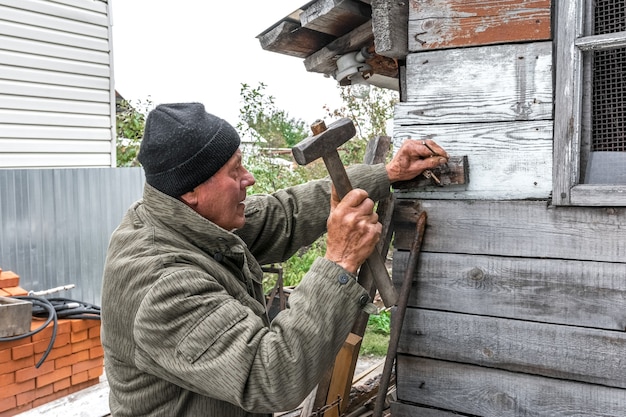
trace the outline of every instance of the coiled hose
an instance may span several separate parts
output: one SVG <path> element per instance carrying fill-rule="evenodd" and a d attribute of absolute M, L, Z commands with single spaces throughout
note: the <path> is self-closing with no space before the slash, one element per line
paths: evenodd
<path fill-rule="evenodd" d="M 56 339 L 58 323 L 58 319 L 89 319 L 100 320 L 100 307 L 95 305 L 66 298 L 48 298 L 33 296 L 13 296 L 12 298 L 28 301 L 32 303 L 32 316 L 36 318 L 45 318 L 44 323 L 39 327 L 24 334 L 8 337 L 0 337 L 0 342 L 20 340 L 31 336 L 38 333 L 43 330 L 52 322 L 53 324 L 52 334 L 49 345 L 35 366 L 36 368 L 40 367 L 47 357 L 52 349 Z"/>

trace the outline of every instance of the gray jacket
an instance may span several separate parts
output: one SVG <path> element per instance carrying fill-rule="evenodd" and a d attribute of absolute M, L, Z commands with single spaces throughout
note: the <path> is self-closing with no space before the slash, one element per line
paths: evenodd
<path fill-rule="evenodd" d="M 261 283 L 262 273 L 259 265 L 286 260 L 301 247 L 311 243 L 324 232 L 329 211 L 329 180 L 318 180 L 269 195 L 250 196 L 246 203 L 246 226 L 235 233 L 228 232 L 198 215 L 184 204 L 146 185 L 143 198 L 131 207 L 111 238 L 103 278 L 102 313 L 102 337 L 105 354 L 105 367 L 110 387 L 110 405 L 113 416 L 208 416 L 213 417 L 258 416 L 297 407 L 332 364 L 359 313 L 369 300 L 366 292 L 343 268 L 322 258 L 317 259 L 289 299 L 289 308 L 278 314 L 270 325 L 266 315 Z M 387 197 L 390 186 L 383 165 L 369 166 L 362 165 L 349 170 L 355 187 L 366 188 L 374 200 Z"/>

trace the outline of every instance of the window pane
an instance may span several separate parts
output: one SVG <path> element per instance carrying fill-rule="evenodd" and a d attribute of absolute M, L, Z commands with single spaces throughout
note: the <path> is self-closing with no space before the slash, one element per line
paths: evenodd
<path fill-rule="evenodd" d="M 611 50 L 595 51 L 593 55 L 592 100 L 592 134 L 590 152 L 587 162 L 585 182 L 591 184 L 626 184 L 626 47 Z M 626 0 L 599 0 L 595 2 L 593 35 L 609 34 L 626 30 Z"/>

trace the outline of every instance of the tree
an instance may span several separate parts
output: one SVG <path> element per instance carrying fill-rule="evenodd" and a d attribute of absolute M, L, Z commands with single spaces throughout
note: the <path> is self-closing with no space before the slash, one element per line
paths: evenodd
<path fill-rule="evenodd" d="M 399 100 L 399 94 L 395 91 L 374 86 L 354 85 L 338 86 L 340 96 L 344 105 L 338 109 L 325 108 L 329 118 L 336 119 L 345 117 L 349 118 L 354 122 L 357 132 L 357 137 L 345 144 L 342 158 L 345 164 L 350 164 L 362 162 L 367 143 L 372 137 L 387 135 L 387 124 L 393 117 L 393 110 L 395 105 Z"/>
<path fill-rule="evenodd" d="M 146 118 L 149 111 L 153 106 L 152 100 L 148 99 L 144 101 L 138 101 L 134 106 L 131 102 L 124 100 L 117 103 L 116 120 L 116 165 L 119 167 L 125 167 L 140 166 L 137 157 L 140 143 L 143 136 Z"/>

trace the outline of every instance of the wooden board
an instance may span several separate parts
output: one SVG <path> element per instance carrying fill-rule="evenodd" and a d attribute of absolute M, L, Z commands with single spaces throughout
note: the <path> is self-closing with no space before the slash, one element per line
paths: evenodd
<path fill-rule="evenodd" d="M 416 405 L 397 402 L 391 402 L 390 410 L 393 417 L 454 417 L 465 416 L 465 414 L 461 414 L 454 412 L 430 408 L 422 407 Z"/>
<path fill-rule="evenodd" d="M 506 123 L 485 123 L 400 126 L 394 127 L 394 142 L 396 149 L 407 138 L 418 140 L 432 139 L 440 145 L 452 156 L 466 156 L 469 174 L 469 181 L 461 187 L 455 186 L 434 187 L 423 189 L 404 189 L 402 194 L 397 194 L 401 198 L 432 199 L 522 199 L 526 198 L 541 199 L 548 199 L 551 193 L 552 181 L 552 123 L 548 121 L 521 121 Z"/>
<path fill-rule="evenodd" d="M 416 289 L 411 292 L 409 306 L 430 309 L 488 316 L 618 331 L 623 332 L 626 328 L 626 262 L 603 262 L 529 258 L 517 258 L 513 257 L 422 252 L 420 258 L 420 266 L 415 275 Z M 403 278 L 408 256 L 407 251 L 395 251 L 393 257 L 393 282 L 399 287 Z M 429 229 L 426 239 L 433 238 L 433 232 Z"/>
<path fill-rule="evenodd" d="M 582 416 L 623 416 L 626 408 L 626 390 L 590 384 L 572 382 L 481 367 L 400 355 L 398 359 L 397 392 L 399 401 L 406 401 L 477 416 L 502 417 L 537 416 L 565 417 Z M 421 414 L 407 414 L 415 417 Z"/>
<path fill-rule="evenodd" d="M 552 42 L 538 42 L 536 43 L 501 45 L 410 54 L 406 61 L 407 92 L 406 102 L 397 108 L 395 125 L 416 124 L 483 122 L 525 120 L 552 120 L 553 92 L 552 81 L 553 73 Z"/>
<path fill-rule="evenodd" d="M 333 74 L 336 70 L 336 60 L 339 56 L 349 52 L 357 51 L 364 47 L 367 47 L 373 44 L 374 39 L 371 27 L 371 23 L 367 22 L 354 29 L 354 30 L 333 41 L 318 51 L 312 54 L 304 60 L 304 64 L 307 71 L 312 72 L 316 72 L 328 74 Z"/>
<path fill-rule="evenodd" d="M 300 20 L 302 27 L 331 35 L 334 37 L 339 37 L 347 33 L 355 27 L 357 27 L 370 20 L 371 16 L 371 7 L 365 3 L 354 0 L 318 0 L 305 9 L 301 15 Z"/>
<path fill-rule="evenodd" d="M 626 333 L 622 331 L 608 331 L 581 327 L 557 325 L 474 315 L 410 308 L 406 312 L 398 353 L 501 369 L 510 371 L 622 388 L 626 388 L 626 378 L 621 365 L 626 349 Z"/>
<path fill-rule="evenodd" d="M 299 23 L 288 20 L 284 20 L 257 36 L 263 49 L 269 51 L 275 52 L 296 57 L 305 58 L 323 47 L 328 43 L 335 39 L 333 36 L 306 28 L 301 27 Z"/>
<path fill-rule="evenodd" d="M 545 201 L 489 201 L 421 200 L 419 208 L 428 212 L 428 225 L 422 250 L 428 252 L 490 255 L 565 260 L 584 260 L 624 263 L 626 250 L 624 235 L 626 224 L 626 209 L 606 208 L 578 208 L 572 207 L 550 208 Z M 415 216 L 416 209 L 412 200 L 399 200 L 396 204 L 396 227 L 394 248 L 408 250 L 412 236 L 411 228 L 407 226 Z"/>
<path fill-rule="evenodd" d="M 478 45 L 551 39 L 551 0 L 545 0 L 490 0 L 423 0 L 409 2 L 409 50 L 414 51 L 429 49 L 474 46 Z"/>
<path fill-rule="evenodd" d="M 390 0 L 374 0 L 372 3 L 372 28 L 375 39 L 375 48 L 377 53 L 387 57 L 398 59 L 405 59 L 408 53 L 408 18 L 409 2 L 401 2 Z"/>
<path fill-rule="evenodd" d="M 361 346 L 362 336 L 350 333 L 335 360 L 327 396 L 326 404 L 331 404 L 339 398 L 341 398 L 340 409 L 345 410 L 347 406 L 350 392 L 351 382 L 353 380 L 356 363 L 353 359 L 357 357 Z M 338 409 L 334 408 L 330 408 L 324 415 L 326 417 L 339 417 Z"/>

